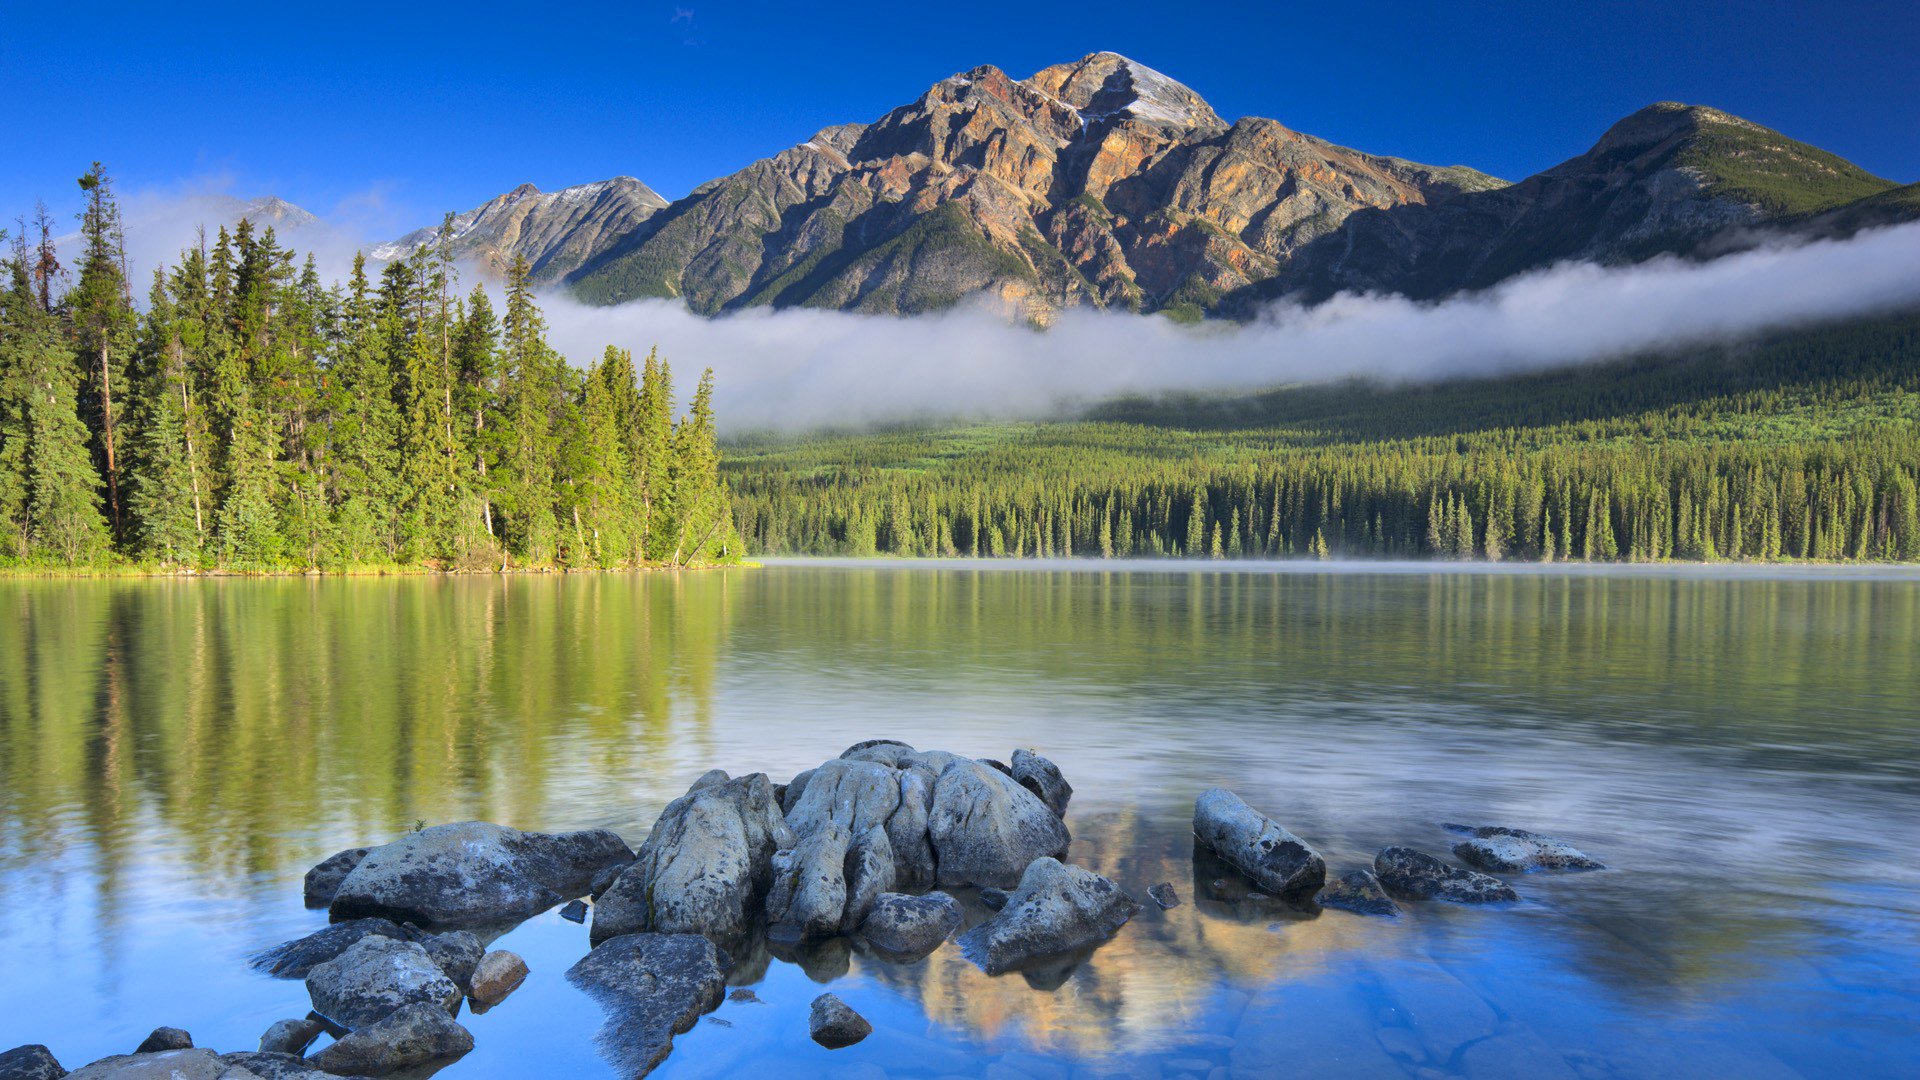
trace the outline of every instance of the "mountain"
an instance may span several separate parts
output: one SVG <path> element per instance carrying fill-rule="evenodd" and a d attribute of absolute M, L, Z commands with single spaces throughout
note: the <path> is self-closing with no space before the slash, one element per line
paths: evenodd
<path fill-rule="evenodd" d="M 517 254 L 527 258 L 534 282 L 555 283 L 618 240 L 633 234 L 645 221 L 669 203 L 638 179 L 625 176 L 544 193 L 526 183 L 452 219 L 452 248 L 456 258 L 476 263 L 488 275 L 500 277 Z M 420 228 L 390 243 L 379 245 L 368 253 L 374 258 L 389 261 L 407 254 L 433 239 L 439 226 Z"/>
<path fill-rule="evenodd" d="M 565 285 L 585 301 L 607 305 L 644 297 L 677 298 L 705 315 L 756 306 L 807 306 L 876 313 L 929 312 L 983 293 L 1040 322 L 1072 305 L 1165 312 L 1176 317 L 1248 316 L 1276 297 L 1315 301 L 1342 290 L 1393 292 L 1424 299 L 1486 286 L 1566 259 L 1625 264 L 1664 254 L 1706 258 L 1774 237 L 1836 235 L 1920 217 L 1920 196 L 1821 150 L 1717 109 L 1661 102 L 1617 122 L 1584 154 L 1513 184 L 1462 166 L 1433 166 L 1349 149 L 1257 116 L 1227 122 L 1190 88 L 1131 59 L 1105 51 L 1016 80 L 991 65 L 948 78 L 871 123 L 837 125 L 668 203 L 628 177 L 544 195 L 525 185 L 455 218 L 456 250 L 496 272 L 516 253 L 528 257 L 540 282 Z M 374 252 L 390 258 L 432 236 L 426 228 Z"/>
<path fill-rule="evenodd" d="M 990 65 L 938 82 L 918 99 L 872 122 L 827 128 L 806 142 L 697 189 L 569 278 L 580 297 L 601 304 L 648 296 L 682 298 L 695 310 L 708 313 L 761 304 L 821 306 L 861 311 L 912 312 L 945 307 L 969 293 L 988 292 L 1038 313 L 1074 303 L 1147 309 L 1195 309 L 1276 274 L 1294 251 L 1334 231 L 1354 212 L 1431 202 L 1504 186 L 1502 181 L 1462 167 L 1441 168 L 1349 150 L 1257 117 L 1228 124 L 1190 88 L 1121 55 L 1097 53 L 1017 81 Z"/>

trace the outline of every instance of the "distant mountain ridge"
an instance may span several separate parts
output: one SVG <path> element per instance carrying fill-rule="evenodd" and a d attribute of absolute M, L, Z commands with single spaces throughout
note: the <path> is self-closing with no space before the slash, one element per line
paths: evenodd
<path fill-rule="evenodd" d="M 838 125 L 669 202 L 627 176 L 543 195 L 527 184 L 454 218 L 456 253 L 497 274 L 516 255 L 526 256 L 538 282 L 563 285 L 587 302 L 609 304 L 647 297 L 677 298 L 706 315 L 762 305 L 902 314 L 942 309 L 973 295 L 990 295 L 1040 321 L 1071 305 L 1166 312 L 1179 317 L 1243 316 L 1275 297 L 1315 300 L 1342 290 L 1386 291 L 1425 299 L 1480 287 L 1567 259 L 1626 264 L 1665 253 L 1705 257 L 1781 233 L 1833 234 L 1920 217 L 1920 196 L 1828 153 L 1716 109 L 1661 102 L 1617 122 L 1586 153 L 1513 184 L 1462 166 L 1434 166 L 1348 149 L 1257 116 L 1226 122 L 1193 89 L 1118 53 L 1096 53 L 1018 81 L 991 65 L 950 77 L 871 123 Z M 432 237 L 431 227 L 374 250 L 390 259 Z"/>

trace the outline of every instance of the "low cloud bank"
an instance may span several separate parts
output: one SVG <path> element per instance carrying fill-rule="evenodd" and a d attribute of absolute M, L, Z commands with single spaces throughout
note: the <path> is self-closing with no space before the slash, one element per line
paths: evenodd
<path fill-rule="evenodd" d="M 1278 303 L 1249 325 L 1182 326 L 1160 317 L 1069 310 L 1044 333 L 1015 324 L 983 306 L 909 319 L 805 310 L 753 311 L 707 320 L 670 301 L 642 301 L 611 308 L 588 307 L 557 294 L 543 299 L 555 347 L 583 365 L 610 342 L 642 351 L 656 343 L 687 389 L 701 367 L 716 368 L 718 414 L 729 431 L 867 424 L 930 417 L 1039 417 L 1079 404 L 1131 393 L 1245 390 L 1350 377 L 1422 381 L 1563 367 L 1658 348 L 1729 341 L 1763 332 L 1920 305 L 1920 222 L 1861 233 L 1850 239 L 1755 249 L 1698 265 L 1668 258 L 1629 268 L 1568 264 L 1525 275 L 1484 292 L 1427 305 L 1389 296 L 1343 295 L 1312 308 Z"/>

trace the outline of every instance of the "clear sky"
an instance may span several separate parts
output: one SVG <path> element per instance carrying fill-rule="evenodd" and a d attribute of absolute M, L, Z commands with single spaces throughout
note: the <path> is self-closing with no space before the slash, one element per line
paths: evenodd
<path fill-rule="evenodd" d="M 1263 3 L 1158 2 L 769 5 L 712 2 L 384 4 L 65 4 L 0 2 L 0 59 L 10 136 L 0 160 L 0 215 L 10 219 L 41 196 L 63 213 L 75 202 L 74 180 L 93 158 L 104 159 L 128 191 L 273 194 L 378 233 L 425 223 L 528 180 L 545 189 L 622 174 L 636 175 L 670 198 L 838 122 L 870 120 L 949 74 L 990 62 L 1017 76 L 1100 49 L 1122 52 L 1194 87 L 1224 116 L 1261 115 L 1353 147 L 1519 178 L 1584 150 L 1614 120 L 1657 99 L 1712 104 L 1831 150 L 1891 180 L 1920 181 L 1920 5 L 1911 0 L 1683 2 Z"/>

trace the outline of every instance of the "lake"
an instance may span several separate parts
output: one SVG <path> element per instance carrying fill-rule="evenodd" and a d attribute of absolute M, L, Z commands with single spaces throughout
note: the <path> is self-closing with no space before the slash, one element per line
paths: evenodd
<path fill-rule="evenodd" d="M 249 954 L 325 924 L 301 905 L 301 874 L 323 856 L 427 824 L 478 818 L 534 829 L 615 828 L 636 848 L 660 809 L 708 767 L 787 778 L 869 737 L 999 759 L 1026 745 L 1055 760 L 1073 784 L 1071 856 L 1133 892 L 1170 881 L 1184 902 L 1164 913 L 1151 904 L 1066 979 L 988 978 L 947 944 L 924 962 L 899 967 L 844 948 L 737 974 L 765 1003 L 728 1003 L 684 1036 L 655 1076 L 944 1076 L 1893 1077 L 1920 1067 L 1920 574 L 1910 571 L 1607 571 L 1383 566 L 796 562 L 714 573 L 434 578 L 0 582 L 0 1047 L 44 1041 L 68 1068 L 132 1048 L 158 1024 L 186 1027 L 203 1047 L 252 1050 L 269 1024 L 310 1008 L 303 985 L 253 973 Z M 1484 908 L 1412 903 L 1397 921 L 1222 898 L 1192 858 L 1191 802 L 1208 786 L 1225 785 L 1317 847 L 1337 875 L 1395 843 L 1445 854 L 1444 822 L 1503 824 L 1562 835 L 1610 865 L 1604 872 L 1512 876 L 1521 902 Z M 548 911 L 501 938 L 534 972 L 504 1005 L 463 1020 L 478 1044 L 446 1077 L 611 1076 L 593 1042 L 602 1014 L 561 976 L 587 949 L 587 929 Z M 832 1053 L 808 1041 L 805 1012 L 824 984 L 874 1023 L 872 1038 Z"/>

